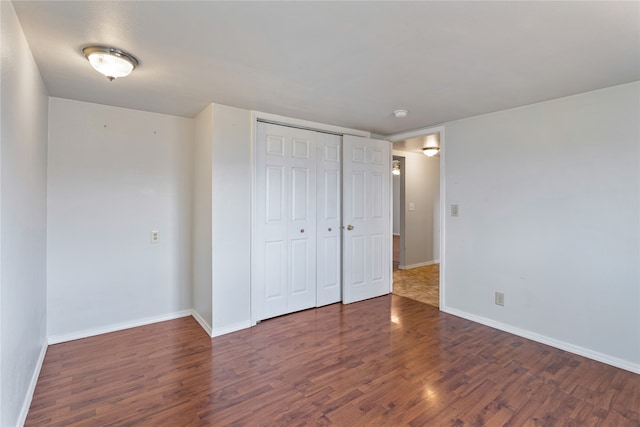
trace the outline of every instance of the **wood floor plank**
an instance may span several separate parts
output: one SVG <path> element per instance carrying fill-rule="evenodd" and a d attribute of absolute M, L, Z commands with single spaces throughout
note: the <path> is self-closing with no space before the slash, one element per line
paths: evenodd
<path fill-rule="evenodd" d="M 345 306 L 338 304 L 271 319 L 249 329 L 211 339 L 192 318 L 183 318 L 55 345 L 48 349 L 25 426 L 349 426 L 526 426 L 640 426 L 640 376 L 440 312 L 433 307 L 395 294 Z"/>

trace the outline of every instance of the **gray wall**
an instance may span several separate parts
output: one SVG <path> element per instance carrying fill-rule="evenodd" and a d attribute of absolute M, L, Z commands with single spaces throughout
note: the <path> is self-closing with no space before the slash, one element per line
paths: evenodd
<path fill-rule="evenodd" d="M 459 217 L 446 217 L 445 288 L 445 310 L 528 334 L 600 360 L 640 372 L 640 166 L 640 83 L 636 82 L 446 124 L 445 159 L 446 204 L 459 203 Z M 505 307 L 494 305 L 494 291 L 505 292 Z"/>
<path fill-rule="evenodd" d="M 251 111 L 217 104 L 213 104 L 213 155 L 212 178 L 212 216 L 213 326 L 213 334 L 218 335 L 251 326 L 251 185 L 252 169 L 251 164 L 252 130 Z"/>
<path fill-rule="evenodd" d="M 48 238 L 48 334 L 51 343 L 188 314 L 191 308 L 191 221 L 193 119 L 56 98 L 50 98 L 50 107 L 47 234 Z M 151 230 L 159 230 L 160 242 L 151 244 Z"/>
<path fill-rule="evenodd" d="M 205 329 L 211 335 L 213 322 L 212 277 L 212 172 L 213 126 L 213 106 L 212 104 L 195 117 L 195 129 L 194 162 L 193 166 L 194 174 L 192 224 L 192 291 L 194 316 Z"/>
<path fill-rule="evenodd" d="M 440 216 L 439 212 L 440 182 L 440 176 L 439 157 L 427 157 L 421 153 L 405 152 L 394 150 L 393 155 L 405 158 L 403 171 L 405 182 L 405 198 L 404 263 L 399 268 L 410 268 L 439 261 L 439 242 Z M 412 202 L 415 210 L 409 210 Z"/>
<path fill-rule="evenodd" d="M 396 235 L 400 234 L 400 209 L 401 203 L 400 199 L 401 183 L 401 175 L 392 175 L 393 183 L 393 188 L 392 186 L 393 194 L 393 234 Z"/>
<path fill-rule="evenodd" d="M 46 350 L 46 202 L 48 95 L 11 3 L 3 0 L 0 4 L 1 26 L 1 62 L 0 209 L 0 375 L 2 379 L 0 390 L 0 426 L 13 426 L 24 421 L 39 369 L 39 363 Z"/>

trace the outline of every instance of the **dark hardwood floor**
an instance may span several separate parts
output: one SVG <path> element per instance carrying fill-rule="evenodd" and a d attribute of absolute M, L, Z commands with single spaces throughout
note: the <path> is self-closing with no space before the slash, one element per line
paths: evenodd
<path fill-rule="evenodd" d="M 249 329 L 211 339 L 192 318 L 179 319 L 55 345 L 49 347 L 26 423 L 27 426 L 196 426 L 200 425 L 273 426 L 324 425 L 349 426 L 445 426 L 449 425 L 524 426 L 640 426 L 640 376 L 446 314 L 430 306 L 394 294 L 346 306 L 338 304 L 268 320 Z"/>

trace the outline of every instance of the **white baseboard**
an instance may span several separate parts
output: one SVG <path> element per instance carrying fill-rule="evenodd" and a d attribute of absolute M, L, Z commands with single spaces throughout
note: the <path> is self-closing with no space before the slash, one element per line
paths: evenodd
<path fill-rule="evenodd" d="M 194 318 L 200 325 L 211 337 L 215 337 L 245 329 L 253 326 L 249 320 L 241 322 L 236 323 L 222 328 L 213 328 L 194 310 L 192 310 L 192 315 Z"/>
<path fill-rule="evenodd" d="M 114 324 L 98 328 L 88 329 L 67 334 L 48 336 L 48 344 L 50 345 L 75 340 L 93 336 L 127 329 L 150 324 L 179 318 L 189 316 L 192 314 L 192 310 L 188 309 L 163 315 L 149 317 L 131 321 Z"/>
<path fill-rule="evenodd" d="M 201 316 L 195 309 L 192 309 L 191 312 L 192 317 L 197 321 L 202 328 L 206 331 L 209 336 L 213 336 L 212 333 L 212 328 Z"/>
<path fill-rule="evenodd" d="M 234 332 L 251 327 L 252 325 L 250 319 L 245 321 L 239 322 L 225 327 L 219 328 L 214 328 L 211 337 L 215 337 Z"/>
<path fill-rule="evenodd" d="M 23 426 L 26 420 L 30 407 L 40 373 L 41 371 L 48 346 L 45 342 L 39 355 L 29 386 L 27 390 L 21 411 L 18 419 L 17 426 Z"/>
<path fill-rule="evenodd" d="M 640 364 L 631 362 L 575 345 L 506 324 L 445 306 L 439 309 L 443 312 L 494 328 L 500 330 L 528 339 L 563 350 L 600 362 L 638 374 L 640 374 Z"/>
<path fill-rule="evenodd" d="M 433 261 L 428 261 L 426 262 L 408 265 L 399 265 L 398 269 L 403 270 L 407 270 L 421 267 L 435 264 L 439 263 L 439 260 L 431 260 Z"/>

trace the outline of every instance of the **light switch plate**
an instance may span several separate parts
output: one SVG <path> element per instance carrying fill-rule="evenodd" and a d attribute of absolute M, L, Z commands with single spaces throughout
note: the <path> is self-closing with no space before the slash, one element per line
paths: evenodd
<path fill-rule="evenodd" d="M 414 211 L 415 209 L 415 204 L 413 203 L 409 203 L 409 209 L 410 211 Z"/>
<path fill-rule="evenodd" d="M 451 204 L 451 216 L 454 217 L 458 217 L 459 215 L 459 205 L 457 204 Z"/>

